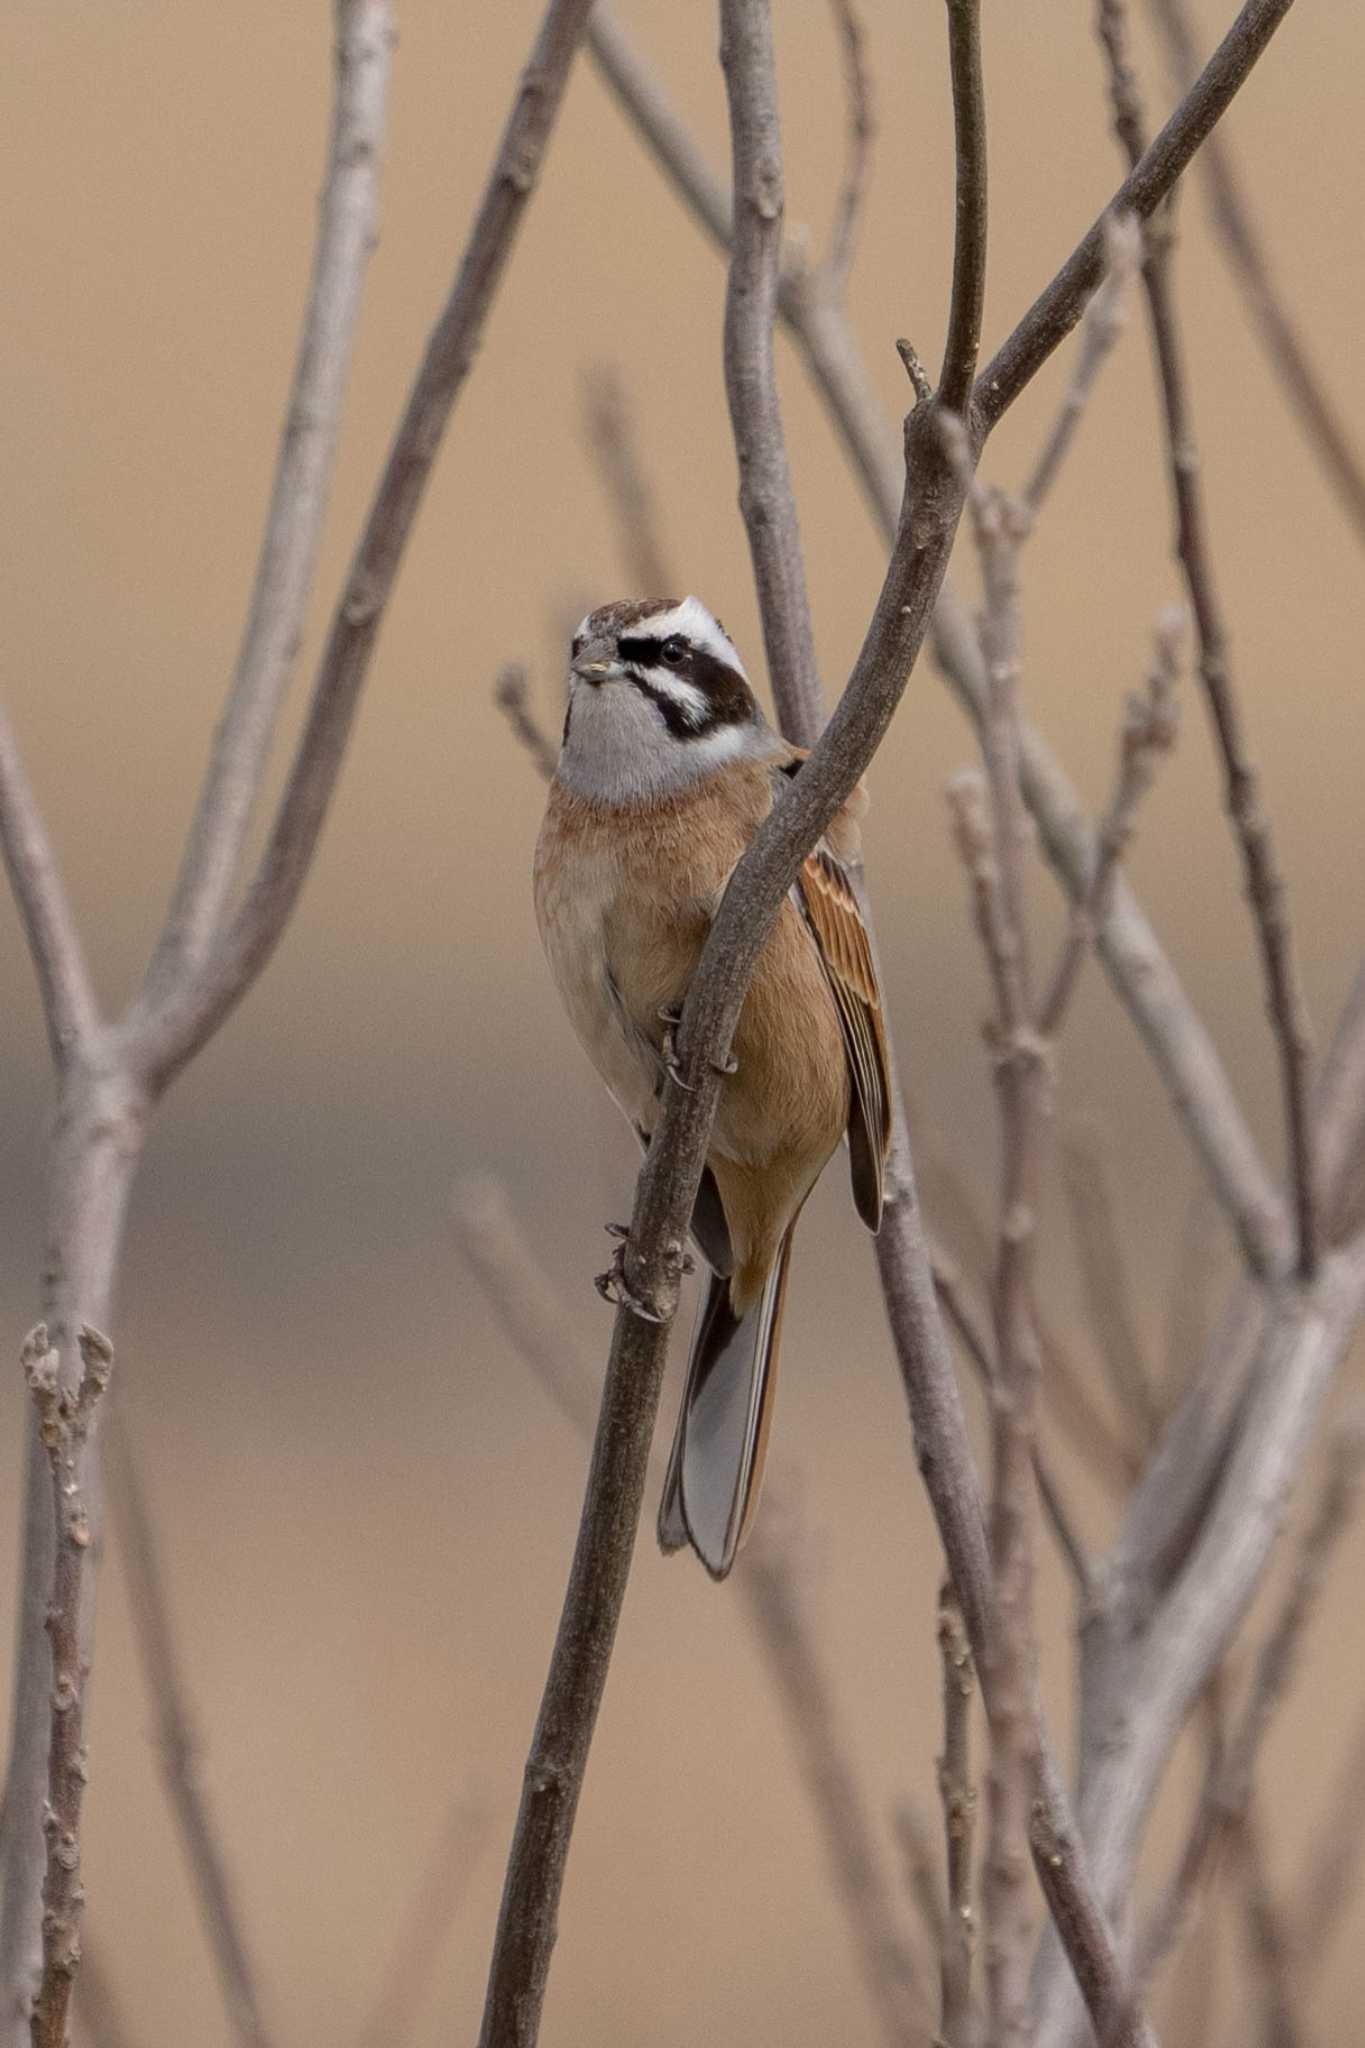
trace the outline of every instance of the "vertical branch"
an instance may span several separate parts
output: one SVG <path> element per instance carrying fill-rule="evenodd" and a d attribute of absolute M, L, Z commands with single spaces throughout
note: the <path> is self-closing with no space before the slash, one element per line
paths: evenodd
<path fill-rule="evenodd" d="M 1030 1828 L 1036 1782 L 1033 1458 L 1041 1361 L 1031 1304 L 1041 1132 L 1049 1079 L 1035 1022 L 1024 928 L 1022 837 L 1023 809 L 1018 779 L 1015 695 L 1018 664 L 1017 536 L 1000 495 L 978 491 L 971 500 L 987 598 L 982 633 L 991 680 L 992 704 L 984 735 L 989 805 L 978 777 L 958 777 L 952 792 L 958 845 L 972 882 L 977 921 L 995 989 L 996 1009 L 989 1031 L 1001 1121 L 1000 1219 L 994 1290 L 997 1366 L 992 1413 L 993 1478 L 990 1535 L 1000 1621 L 989 1666 L 993 1695 L 988 1793 L 988 1844 L 983 1884 L 990 2039 L 1003 2047 L 1028 2040 L 1032 1929 L 1027 1886 Z"/>
<path fill-rule="evenodd" d="M 746 528 L 763 626 L 767 666 L 789 736 L 810 745 L 820 727 L 820 694 L 799 530 L 776 387 L 773 335 L 781 276 L 784 199 L 782 158 L 769 0 L 721 0 L 721 53 L 730 113 L 733 167 L 733 244 L 726 300 L 724 340 L 725 379 L 740 479 L 739 501 Z M 788 707 L 800 707 L 796 722 L 788 719 Z"/>
<path fill-rule="evenodd" d="M 81 1886 L 81 1810 L 85 1781 L 85 1686 L 90 1666 L 81 1633 L 82 1581 L 91 1564 L 92 1527 L 81 1485 L 80 1460 L 94 1410 L 107 1388 L 114 1358 L 108 1340 L 88 1326 L 79 1331 L 80 1371 L 74 1376 L 48 1344 L 48 1328 L 40 1323 L 24 1342 L 21 1362 L 39 1417 L 39 1434 L 50 1466 L 52 1511 L 56 1530 L 56 1560 L 47 1622 L 52 1658 L 48 1795 L 43 1824 L 46 1849 L 42 1927 L 43 1971 L 31 2023 L 32 2048 L 67 2048 L 67 2020 L 73 1982 L 80 1963 L 79 1925 L 85 1897 Z"/>
<path fill-rule="evenodd" d="M 1176 516 L 1176 549 L 1184 574 L 1198 641 L 1198 669 L 1223 764 L 1225 804 L 1240 847 L 1248 896 L 1255 922 L 1278 1053 L 1297 1226 L 1297 1266 L 1300 1279 L 1312 1279 L 1318 1259 L 1317 1195 L 1309 1095 L 1310 1038 L 1286 902 L 1286 891 L 1269 820 L 1263 808 L 1258 774 L 1249 753 L 1231 667 L 1225 621 L 1215 581 L 1174 289 L 1171 241 L 1167 223 L 1153 224 L 1143 276 L 1165 419 L 1170 481 Z M 1115 131 L 1134 170 L 1145 151 L 1144 121 L 1135 77 L 1126 54 L 1126 0 L 1099 0 L 1098 26 L 1109 67 Z"/>
<path fill-rule="evenodd" d="M 980 40 L 980 0 L 947 0 L 949 51 L 955 137 L 956 190 L 954 256 L 949 320 L 938 394 L 943 409 L 960 417 L 966 414 L 975 379 L 984 307 L 987 240 L 987 137 Z"/>
<path fill-rule="evenodd" d="M 941 2036 L 945 2048 L 971 2048 L 976 2036 L 972 1972 L 976 1936 L 973 1903 L 973 1847 L 977 1798 L 970 1771 L 970 1706 L 975 1684 L 971 1653 L 951 1580 L 940 1589 L 938 1635 L 941 1660 L 944 1746 L 938 1770 L 946 1840 L 947 1906 L 941 1946 Z"/>
<path fill-rule="evenodd" d="M 238 869 L 279 712 L 296 660 L 317 563 L 367 262 L 376 238 L 380 162 L 395 27 L 389 0 L 336 0 L 336 91 L 310 288 L 252 596 L 231 689 L 217 731 L 168 919 L 148 972 L 148 992 L 155 1000 L 182 971 L 200 970 L 222 920 Z"/>

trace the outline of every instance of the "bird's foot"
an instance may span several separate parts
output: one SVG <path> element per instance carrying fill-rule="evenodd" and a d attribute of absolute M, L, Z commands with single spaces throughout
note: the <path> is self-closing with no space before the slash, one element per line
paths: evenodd
<path fill-rule="evenodd" d="M 668 1319 L 654 1305 L 635 1292 L 626 1278 L 624 1265 L 627 1237 L 617 1245 L 608 1269 L 595 1277 L 594 1286 L 602 1298 L 614 1306 L 626 1305 L 639 1319 L 652 1324 L 664 1324 Z"/>
<path fill-rule="evenodd" d="M 694 1086 L 685 1079 L 676 1056 L 676 1032 L 681 1019 L 681 1005 L 662 1005 L 657 1013 L 664 1026 L 662 1049 L 663 1063 L 670 1077 L 686 1092 L 695 1092 Z M 709 1062 L 714 1071 L 727 1078 L 738 1072 L 738 1062 L 732 1053 L 723 1060 L 713 1060 Z"/>
<path fill-rule="evenodd" d="M 603 1226 L 609 1236 L 627 1243 L 630 1235 L 630 1225 L 621 1223 L 610 1221 Z M 695 1270 L 695 1263 L 690 1253 L 684 1251 L 681 1258 L 680 1270 L 683 1275 L 691 1275 Z M 605 1274 L 598 1277 L 600 1281 L 611 1277 Z M 617 1257 L 623 1256 L 618 1252 Z M 599 1285 L 599 1292 L 603 1291 Z"/>

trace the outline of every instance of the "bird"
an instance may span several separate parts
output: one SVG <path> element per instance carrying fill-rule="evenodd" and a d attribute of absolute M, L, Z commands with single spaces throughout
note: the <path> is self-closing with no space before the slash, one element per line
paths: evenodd
<path fill-rule="evenodd" d="M 732 639 L 697 597 L 613 601 L 587 614 L 572 637 L 563 737 L 534 858 L 534 907 L 547 962 L 574 1031 L 608 1091 L 648 1148 L 674 1061 L 672 1031 L 729 877 L 758 829 L 808 758 L 768 725 Z M 766 1455 L 793 1234 L 803 1206 L 842 1137 L 848 1139 L 854 1207 L 873 1233 L 880 1227 L 891 1112 L 890 1064 L 879 978 L 852 878 L 866 796 L 860 784 L 803 866 L 759 957 L 736 1027 L 690 1228 L 708 1271 L 657 1523 L 666 1553 L 690 1545 L 714 1579 L 725 1579 L 753 1522 Z M 612 1300 L 628 1293 L 621 1253 L 598 1285 Z"/>

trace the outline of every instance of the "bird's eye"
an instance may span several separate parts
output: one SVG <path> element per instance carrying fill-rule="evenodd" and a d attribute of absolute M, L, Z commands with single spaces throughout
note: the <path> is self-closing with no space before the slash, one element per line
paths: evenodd
<path fill-rule="evenodd" d="M 662 659 L 670 666 L 677 666 L 684 660 L 687 650 L 687 642 L 682 636 L 674 635 L 664 641 L 661 648 Z"/>

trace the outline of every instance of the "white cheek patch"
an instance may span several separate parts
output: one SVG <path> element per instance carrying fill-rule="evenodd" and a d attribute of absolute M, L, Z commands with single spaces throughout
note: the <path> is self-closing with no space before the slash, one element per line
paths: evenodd
<path fill-rule="evenodd" d="M 679 709 L 685 719 L 695 729 L 701 728 L 707 721 L 710 709 L 709 702 L 704 692 L 665 668 L 657 665 L 640 671 L 652 692 L 666 698 Z"/>

